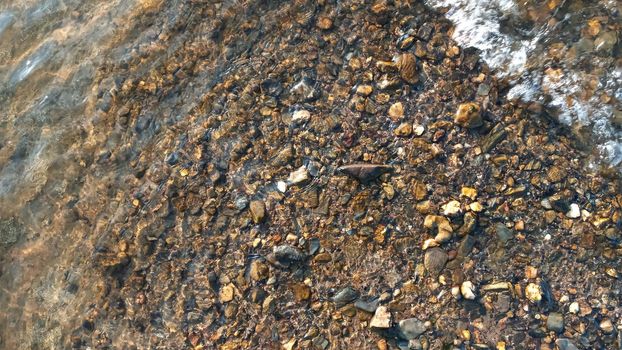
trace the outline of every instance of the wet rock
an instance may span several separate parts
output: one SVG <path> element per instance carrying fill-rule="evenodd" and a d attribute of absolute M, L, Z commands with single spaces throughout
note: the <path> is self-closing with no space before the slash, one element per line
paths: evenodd
<path fill-rule="evenodd" d="M 547 177 L 551 182 L 556 183 L 561 181 L 567 176 L 567 172 L 566 170 L 562 168 L 557 166 L 554 166 L 549 169 L 547 173 Z"/>
<path fill-rule="evenodd" d="M 468 300 L 474 300 L 476 297 L 475 292 L 475 288 L 471 281 L 466 281 L 462 283 L 460 287 L 460 291 L 463 297 Z"/>
<path fill-rule="evenodd" d="M 371 320 L 369 325 L 371 328 L 384 329 L 390 328 L 392 324 L 392 319 L 391 314 L 385 306 L 379 306 L 376 310 Z"/>
<path fill-rule="evenodd" d="M 424 265 L 426 270 L 433 276 L 438 276 L 445 266 L 448 260 L 448 256 L 446 252 L 440 248 L 431 248 L 426 251 L 424 258 Z"/>
<path fill-rule="evenodd" d="M 492 129 L 488 135 L 484 138 L 482 142 L 481 147 L 483 153 L 487 153 L 491 151 L 497 144 L 504 140 L 507 136 L 507 131 L 499 124 Z"/>
<path fill-rule="evenodd" d="M 354 164 L 342 166 L 336 169 L 340 172 L 348 175 L 355 178 L 360 181 L 365 183 L 374 180 L 383 174 L 388 173 L 393 171 L 393 167 L 388 165 L 374 164 L 367 164 L 361 163 L 359 164 Z"/>
<path fill-rule="evenodd" d="M 266 258 L 270 261 L 274 263 L 279 263 L 285 266 L 289 266 L 291 263 L 295 263 L 303 261 L 307 257 L 304 253 L 297 248 L 290 245 L 282 245 L 278 246 L 274 246 L 272 254 Z"/>
<path fill-rule="evenodd" d="M 405 53 L 400 55 L 397 61 L 397 65 L 399 70 L 400 76 L 403 80 L 410 84 L 415 84 L 419 81 L 417 72 L 416 59 L 415 55 L 411 53 Z"/>
<path fill-rule="evenodd" d="M 370 96 L 373 91 L 373 87 L 370 85 L 359 85 L 356 90 L 357 94 L 361 95 L 362 96 Z"/>
<path fill-rule="evenodd" d="M 570 210 L 570 205 L 569 201 L 568 194 L 564 192 L 559 192 L 561 193 L 557 193 L 552 196 L 548 198 L 548 203 L 550 203 L 551 208 L 559 212 L 566 213 Z"/>
<path fill-rule="evenodd" d="M 330 30 L 333 26 L 333 21 L 328 17 L 324 16 L 320 16 L 316 24 L 318 28 L 319 28 L 323 30 Z"/>
<path fill-rule="evenodd" d="M 473 248 L 475 244 L 475 239 L 474 237 L 470 235 L 466 235 L 462 240 L 459 245 L 458 248 L 457 253 L 459 257 L 465 257 L 469 255 Z"/>
<path fill-rule="evenodd" d="M 605 334 L 612 334 L 614 331 L 614 326 L 611 320 L 607 318 L 600 322 L 599 327 Z"/>
<path fill-rule="evenodd" d="M 308 77 L 304 77 L 291 88 L 290 92 L 295 96 L 297 96 L 299 101 L 304 102 L 311 102 L 318 99 L 322 95 L 314 80 Z"/>
<path fill-rule="evenodd" d="M 258 260 L 254 260 L 251 264 L 249 270 L 249 274 L 250 278 L 254 281 L 260 281 L 265 279 L 268 277 L 269 269 L 267 265 L 262 262 Z"/>
<path fill-rule="evenodd" d="M 563 332 L 564 326 L 564 322 L 563 315 L 559 313 L 552 313 L 548 315 L 547 324 L 547 328 L 552 331 L 559 333 Z"/>
<path fill-rule="evenodd" d="M 558 338 L 555 343 L 559 350 L 579 350 L 569 339 L 563 338 Z"/>
<path fill-rule="evenodd" d="M 542 289 L 540 285 L 534 283 L 530 283 L 526 286 L 525 290 L 525 294 L 528 300 L 532 302 L 533 303 L 539 303 L 542 299 Z"/>
<path fill-rule="evenodd" d="M 603 32 L 595 39 L 594 44 L 596 51 L 607 54 L 611 52 L 617 41 L 617 34 L 613 31 L 606 31 L 608 32 Z"/>
<path fill-rule="evenodd" d="M 404 115 L 404 110 L 403 105 L 401 102 L 397 102 L 390 106 L 388 113 L 392 120 L 396 121 L 402 119 Z"/>
<path fill-rule="evenodd" d="M 356 308 L 364 311 L 370 313 L 374 313 L 378 307 L 380 301 L 376 298 L 370 300 L 366 300 L 360 299 L 355 302 L 354 305 Z"/>
<path fill-rule="evenodd" d="M 570 206 L 570 208 L 567 213 L 566 211 L 566 216 L 569 218 L 580 218 L 581 216 L 581 212 L 580 208 L 577 203 L 572 203 Z"/>
<path fill-rule="evenodd" d="M 410 318 L 399 321 L 398 326 L 399 335 L 403 338 L 409 340 L 414 339 L 418 337 L 427 331 L 427 326 L 424 322 L 416 318 Z"/>
<path fill-rule="evenodd" d="M 460 202 L 456 201 L 457 200 L 452 200 L 442 206 L 441 208 L 443 211 L 443 215 L 448 216 L 455 216 L 461 213 L 462 211 Z"/>
<path fill-rule="evenodd" d="M 462 236 L 473 233 L 477 224 L 477 215 L 472 212 L 467 212 L 463 217 L 463 225 L 459 228 L 458 233 Z"/>
<path fill-rule="evenodd" d="M 311 295 L 311 288 L 303 283 L 296 283 L 291 285 L 292 292 L 294 296 L 294 299 L 299 302 L 308 300 L 309 299 Z"/>
<path fill-rule="evenodd" d="M 268 79 L 263 81 L 260 85 L 261 92 L 266 95 L 277 97 L 282 93 L 283 89 L 281 84 L 279 81 L 272 79 Z"/>
<path fill-rule="evenodd" d="M 295 171 L 294 171 L 290 173 L 288 178 L 288 182 L 293 185 L 299 185 L 305 183 L 309 180 L 309 174 L 307 170 L 306 166 L 303 165 Z"/>
<path fill-rule="evenodd" d="M 335 303 L 338 308 L 350 303 L 355 300 L 359 297 L 359 293 L 351 287 L 345 287 L 336 294 L 332 298 L 331 300 Z"/>
<path fill-rule="evenodd" d="M 256 201 L 251 201 L 250 206 L 250 211 L 252 219 L 255 224 L 261 223 L 264 219 L 266 214 L 266 209 L 265 205 L 263 201 L 255 200 Z"/>
<path fill-rule="evenodd" d="M 511 240 L 514 236 L 514 233 L 508 228 L 503 224 L 499 223 L 495 225 L 495 232 L 497 237 L 502 243 L 506 243 Z"/>
<path fill-rule="evenodd" d="M 232 301 L 234 297 L 235 293 L 235 286 L 232 284 L 228 284 L 224 286 L 220 290 L 219 294 L 219 298 L 222 303 L 224 303 Z"/>
<path fill-rule="evenodd" d="M 427 215 L 424 220 L 424 227 L 431 229 L 436 229 L 437 233 L 434 239 L 439 243 L 443 243 L 449 241 L 453 236 L 453 229 L 448 219 L 442 216 L 434 215 Z"/>
<path fill-rule="evenodd" d="M 307 110 L 301 109 L 302 110 L 297 110 L 293 112 L 292 117 L 292 123 L 299 125 L 299 124 L 303 124 L 309 121 L 311 117 L 311 113 Z"/>
<path fill-rule="evenodd" d="M 394 134 L 399 137 L 407 137 L 411 135 L 412 133 L 412 124 L 407 122 L 401 124 L 394 130 Z"/>
<path fill-rule="evenodd" d="M 316 349 L 322 350 L 326 349 L 329 345 L 329 342 L 324 337 L 320 335 L 312 339 L 312 343 Z"/>
<path fill-rule="evenodd" d="M 471 102 L 459 105 L 459 106 L 454 119 L 454 122 L 459 125 L 466 128 L 475 128 L 479 127 L 483 125 L 483 120 L 481 114 L 481 107 L 475 103 Z"/>

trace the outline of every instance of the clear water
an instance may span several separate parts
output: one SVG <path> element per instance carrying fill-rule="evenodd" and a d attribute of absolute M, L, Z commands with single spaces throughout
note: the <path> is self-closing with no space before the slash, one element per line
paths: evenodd
<path fill-rule="evenodd" d="M 183 82 L 183 92 L 172 94 L 158 104 L 158 118 L 146 116 L 128 129 L 106 113 L 115 96 L 122 92 L 127 76 L 147 76 L 150 69 L 186 42 L 184 27 L 193 17 L 199 2 L 176 0 L 0 0 L 0 197 L 0 344 L 11 349 L 51 349 L 67 340 L 67 321 L 81 318 L 83 310 L 103 287 L 93 284 L 91 261 L 99 243 L 114 232 L 115 223 L 125 216 L 123 195 L 131 168 L 141 150 L 151 147 L 166 149 L 183 143 L 184 135 L 171 137 L 163 127 L 179 125 L 201 96 L 210 90 L 210 82 L 231 63 L 219 58 L 236 56 L 220 47 L 205 61 L 212 66 L 204 75 L 189 77 Z M 566 124 L 587 126 L 595 136 L 596 147 L 603 160 L 613 165 L 622 165 L 622 132 L 612 119 L 621 110 L 622 90 L 622 67 L 620 59 L 620 5 L 617 1 L 567 2 L 551 9 L 546 2 L 538 5 L 499 0 L 427 0 L 431 6 L 449 9 L 445 15 L 456 24 L 454 38 L 460 45 L 480 48 L 482 57 L 500 76 L 511 81 L 510 97 L 526 101 L 539 101 L 556 111 L 558 119 Z M 243 2 L 225 1 L 214 7 L 214 18 L 237 16 L 223 30 L 236 31 L 247 10 Z M 587 23 L 595 18 L 601 23 L 597 34 L 584 35 Z M 555 58 L 550 51 L 560 45 L 561 58 Z M 209 21 L 203 18 L 206 28 L 198 27 L 205 33 L 210 33 Z M 109 74 L 113 68 L 123 70 L 125 76 Z M 602 37 L 604 33 L 615 33 L 615 41 L 611 49 L 612 36 Z M 197 44 L 207 40 L 197 37 L 193 42 Z"/>
<path fill-rule="evenodd" d="M 614 0 L 588 1 L 531 1 L 497 0 L 486 1 L 470 0 L 427 0 L 428 4 L 438 9 L 446 10 L 446 16 L 456 25 L 452 38 L 465 47 L 474 47 L 480 50 L 483 58 L 499 77 L 506 78 L 510 83 L 509 98 L 526 102 L 540 102 L 558 120 L 574 128 L 587 128 L 594 136 L 595 147 L 600 159 L 614 166 L 622 165 L 622 127 L 613 120 L 622 114 L 622 66 L 620 46 L 622 20 L 620 16 L 622 3 Z"/>

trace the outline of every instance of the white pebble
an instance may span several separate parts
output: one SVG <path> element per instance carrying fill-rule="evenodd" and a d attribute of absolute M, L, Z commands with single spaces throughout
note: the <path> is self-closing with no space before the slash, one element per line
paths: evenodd
<path fill-rule="evenodd" d="M 288 178 L 288 182 L 291 184 L 298 184 L 303 182 L 309 179 L 309 175 L 307 170 L 305 166 L 303 165 L 298 169 L 291 173 L 290 174 Z"/>
<path fill-rule="evenodd" d="M 462 212 L 461 206 L 460 202 L 456 201 L 457 200 L 452 200 L 442 206 L 443 212 L 444 215 L 449 216 L 453 216 L 458 214 Z"/>
<path fill-rule="evenodd" d="M 309 111 L 305 110 L 298 110 L 293 113 L 292 118 L 292 122 L 297 123 L 302 123 L 306 122 L 310 119 L 311 115 Z"/>
<path fill-rule="evenodd" d="M 475 295 L 475 288 L 472 283 L 471 281 L 467 281 L 463 282 L 460 288 L 461 293 L 464 298 L 468 300 L 474 300 L 476 296 Z"/>
<path fill-rule="evenodd" d="M 283 181 L 278 181 L 277 184 L 277 188 L 280 192 L 285 193 L 287 190 L 287 183 Z"/>
<path fill-rule="evenodd" d="M 576 314 L 580 311 L 579 303 L 575 301 L 570 304 L 569 307 L 568 311 L 571 313 Z"/>
<path fill-rule="evenodd" d="M 579 204 L 573 203 L 570 205 L 570 209 L 566 214 L 566 216 L 570 218 L 577 218 L 581 217 L 581 211 L 578 205 Z"/>
<path fill-rule="evenodd" d="M 544 238 L 544 240 L 548 241 L 549 240 L 551 239 L 551 235 L 550 234 L 546 234 Z"/>

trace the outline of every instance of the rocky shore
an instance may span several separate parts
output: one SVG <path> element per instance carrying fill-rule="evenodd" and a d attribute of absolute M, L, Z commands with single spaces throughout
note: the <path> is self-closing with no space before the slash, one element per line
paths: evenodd
<path fill-rule="evenodd" d="M 181 5 L 190 16 L 185 27 L 170 27 L 136 50 L 136 56 L 102 70 L 100 81 L 111 84 L 94 108 L 111 131 L 93 138 L 99 147 L 117 137 L 119 146 L 84 159 L 83 187 L 98 190 L 68 198 L 62 210 L 70 212 L 88 243 L 76 250 L 73 263 L 89 266 L 75 287 L 74 318 L 57 339 L 65 348 L 101 349 L 622 349 L 622 187 L 616 171 L 586 167 L 585 141 L 554 121 L 538 106 L 521 106 L 506 101 L 507 83 L 497 80 L 472 49 L 460 48 L 451 38 L 452 24 L 418 1 L 321 1 L 257 2 L 202 4 L 191 2 Z M 4 336 L 4 348 L 20 348 Z M 121 167 L 128 174 L 114 174 Z"/>

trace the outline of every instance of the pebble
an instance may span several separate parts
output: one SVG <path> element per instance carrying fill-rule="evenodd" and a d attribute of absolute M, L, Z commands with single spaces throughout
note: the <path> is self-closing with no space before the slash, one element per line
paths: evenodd
<path fill-rule="evenodd" d="M 381 306 L 376 309 L 373 317 L 370 321 L 370 328 L 376 328 L 385 329 L 391 327 L 391 314 L 385 306 Z"/>
<path fill-rule="evenodd" d="M 323 30 L 327 30 L 331 29 L 333 25 L 333 21 L 328 17 L 324 16 L 321 16 L 318 20 L 316 26 L 317 24 L 317 27 Z"/>
<path fill-rule="evenodd" d="M 394 167 L 387 165 L 358 163 L 360 164 L 354 164 L 342 166 L 336 169 L 341 172 L 357 179 L 362 182 L 368 182 L 373 180 L 386 173 L 392 172 Z"/>
<path fill-rule="evenodd" d="M 226 303 L 224 302 L 229 302 L 233 300 L 235 292 L 235 288 L 233 284 L 230 283 L 224 286 L 223 286 L 219 292 L 219 298 L 221 302 Z"/>
<path fill-rule="evenodd" d="M 437 229 L 437 233 L 434 239 L 439 243 L 443 243 L 448 241 L 452 238 L 453 234 L 453 229 L 448 219 L 442 216 L 434 215 L 427 215 L 424 220 L 424 227 L 431 229 Z"/>
<path fill-rule="evenodd" d="M 446 264 L 448 259 L 448 255 L 443 249 L 439 248 L 431 248 L 426 251 L 424 258 L 424 265 L 426 270 L 433 276 L 437 276 L 442 271 Z"/>
<path fill-rule="evenodd" d="M 416 318 L 410 318 L 399 321 L 398 326 L 399 333 L 402 338 L 409 340 L 414 339 L 418 337 L 427 331 L 427 326 L 424 322 Z"/>
<path fill-rule="evenodd" d="M 514 236 L 513 232 L 509 229 L 503 224 L 499 223 L 495 225 L 495 230 L 497 238 L 502 242 L 505 243 L 512 239 Z"/>
<path fill-rule="evenodd" d="M 257 224 L 263 221 L 265 217 L 266 212 L 266 208 L 264 203 L 263 201 L 255 200 L 256 201 L 251 201 L 250 206 L 250 211 L 252 219 L 255 224 Z"/>
<path fill-rule="evenodd" d="M 308 286 L 303 283 L 296 283 L 291 286 L 291 287 L 295 300 L 299 302 L 304 301 L 309 299 L 311 295 L 311 290 Z"/>
<path fill-rule="evenodd" d="M 570 209 L 566 214 L 566 216 L 569 218 L 577 218 L 581 217 L 581 211 L 579 205 L 575 203 L 573 203 L 570 205 Z"/>
<path fill-rule="evenodd" d="M 287 191 L 287 187 L 288 187 L 286 182 L 282 181 L 278 181 L 277 184 L 277 188 L 280 192 L 285 193 Z"/>
<path fill-rule="evenodd" d="M 248 199 L 244 196 L 241 196 L 237 197 L 234 204 L 235 204 L 235 206 L 238 210 L 242 210 L 246 208 L 247 207 L 249 203 Z"/>
<path fill-rule="evenodd" d="M 415 55 L 411 53 L 406 53 L 401 55 L 400 55 L 397 61 L 397 65 L 399 70 L 400 76 L 403 80 L 410 84 L 417 84 L 418 80 L 416 61 Z"/>
<path fill-rule="evenodd" d="M 579 350 L 569 339 L 563 338 L 558 338 L 555 343 L 559 350 Z"/>
<path fill-rule="evenodd" d="M 473 300 L 476 298 L 475 293 L 475 288 L 473 285 L 471 281 L 464 281 L 460 287 L 460 291 L 463 297 L 468 300 Z"/>
<path fill-rule="evenodd" d="M 390 106 L 388 113 L 390 117 L 394 120 L 398 120 L 402 118 L 404 115 L 404 110 L 403 106 L 401 102 L 397 102 Z"/>
<path fill-rule="evenodd" d="M 492 291 L 494 292 L 499 291 L 508 290 L 512 288 L 512 284 L 509 282 L 497 282 L 489 284 L 488 284 L 480 288 L 484 291 Z"/>
<path fill-rule="evenodd" d="M 305 254 L 297 248 L 290 245 L 281 245 L 273 247 L 273 253 L 276 259 L 280 262 L 285 262 L 285 263 L 301 261 L 305 259 Z"/>
<path fill-rule="evenodd" d="M 292 122 L 296 124 L 301 124 L 306 122 L 310 120 L 311 115 L 309 111 L 302 109 L 304 110 L 296 110 L 292 115 Z"/>
<path fill-rule="evenodd" d="M 459 105 L 459 106 L 454 119 L 454 122 L 459 125 L 466 128 L 475 128 L 479 127 L 483 125 L 483 121 L 481 115 L 481 107 L 477 103 L 471 102 Z"/>
<path fill-rule="evenodd" d="M 268 277 L 269 269 L 267 265 L 258 260 L 254 260 L 251 264 L 250 266 L 249 273 L 250 278 L 254 281 L 260 281 L 265 279 Z"/>
<path fill-rule="evenodd" d="M 539 303 L 542 299 L 542 290 L 539 284 L 531 283 L 530 283 L 525 287 L 525 292 L 527 299 L 534 303 Z"/>
<path fill-rule="evenodd" d="M 559 333 L 563 332 L 564 326 L 564 322 L 563 315 L 559 313 L 550 313 L 548 317 L 547 322 L 546 324 L 548 329 L 557 333 Z"/>
<path fill-rule="evenodd" d="M 291 173 L 290 174 L 288 178 L 288 182 L 295 185 L 300 184 L 309 180 L 309 175 L 306 167 L 304 165 L 299 168 Z"/>
<path fill-rule="evenodd" d="M 407 137 L 411 135 L 412 133 L 412 124 L 406 122 L 401 124 L 394 130 L 394 135 L 398 136 L 399 137 Z"/>
<path fill-rule="evenodd" d="M 364 96 L 370 96 L 373 91 L 373 87 L 370 85 L 359 85 L 356 90 L 357 94 Z"/>
<path fill-rule="evenodd" d="M 460 202 L 456 201 L 457 200 L 452 200 L 442 206 L 443 214 L 446 216 L 455 216 L 461 213 L 462 211 Z"/>
<path fill-rule="evenodd" d="M 359 297 L 359 293 L 351 287 L 350 288 L 349 286 L 342 289 L 336 294 L 333 296 L 332 301 L 335 302 L 335 303 L 338 308 L 343 306 L 355 300 Z"/>
<path fill-rule="evenodd" d="M 366 300 L 358 299 L 354 304 L 354 306 L 358 309 L 365 311 L 365 312 L 374 313 L 378 307 L 379 303 L 379 299 Z"/>
<path fill-rule="evenodd" d="M 415 124 L 417 125 L 413 125 L 413 131 L 416 136 L 422 136 L 425 131 L 425 127 L 421 125 Z"/>
<path fill-rule="evenodd" d="M 609 334 L 613 333 L 614 329 L 614 327 L 612 322 L 610 319 L 606 318 L 600 322 L 599 327 L 605 334 Z"/>
<path fill-rule="evenodd" d="M 476 189 L 475 188 L 467 187 L 462 187 L 461 190 L 461 197 L 465 197 L 471 199 L 471 200 L 475 200 L 477 197 L 478 193 Z"/>
<path fill-rule="evenodd" d="M 570 313 L 577 314 L 579 311 L 580 310 L 579 303 L 575 301 L 576 302 L 572 302 L 569 306 L 569 308 L 568 310 Z"/>

